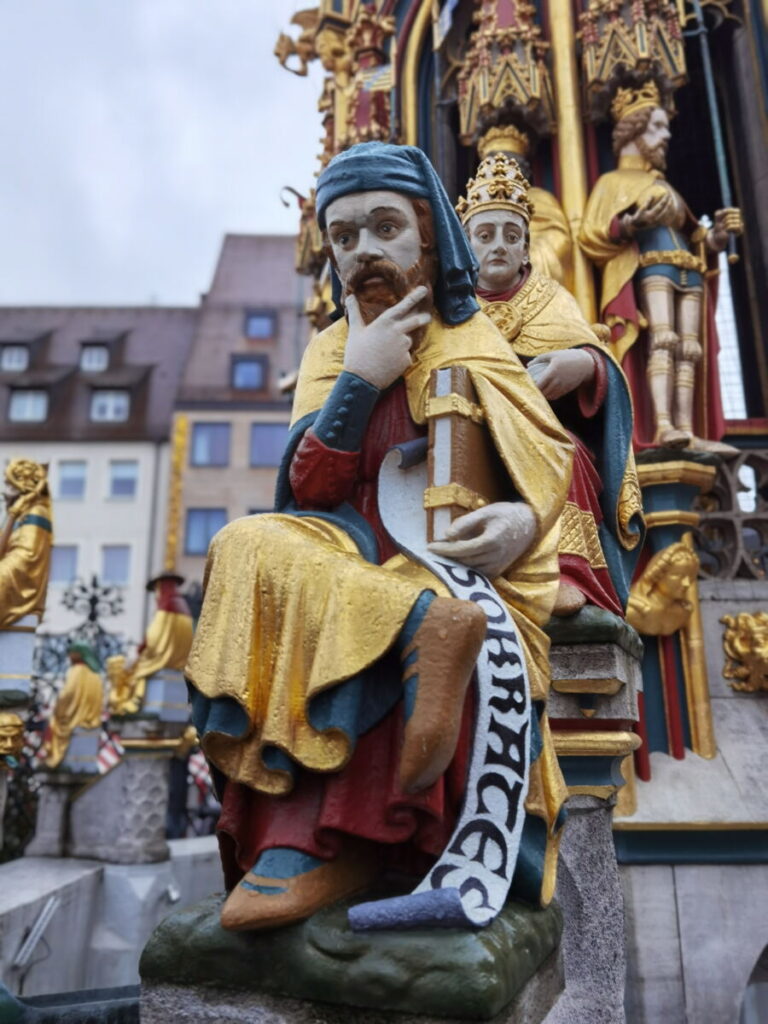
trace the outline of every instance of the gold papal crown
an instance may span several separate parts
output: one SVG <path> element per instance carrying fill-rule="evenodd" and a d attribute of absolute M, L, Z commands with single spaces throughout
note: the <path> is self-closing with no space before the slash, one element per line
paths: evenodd
<path fill-rule="evenodd" d="M 533 207 L 528 199 L 529 183 L 522 174 L 516 160 L 505 153 L 498 153 L 482 160 L 476 172 L 476 176 L 468 181 L 466 191 L 466 198 L 461 197 L 455 208 L 464 226 L 469 219 L 480 211 L 502 209 L 518 213 L 528 225 L 533 214 Z"/>
<path fill-rule="evenodd" d="M 651 107 L 661 107 L 662 103 L 659 89 L 654 81 L 650 80 L 637 89 L 629 88 L 619 88 L 616 93 L 611 105 L 611 112 L 613 119 L 617 122 L 639 110 Z"/>
<path fill-rule="evenodd" d="M 477 144 L 479 159 L 483 160 L 489 153 L 504 152 L 509 154 L 527 156 L 530 146 L 530 141 L 527 133 L 510 124 L 491 127 L 483 134 Z"/>

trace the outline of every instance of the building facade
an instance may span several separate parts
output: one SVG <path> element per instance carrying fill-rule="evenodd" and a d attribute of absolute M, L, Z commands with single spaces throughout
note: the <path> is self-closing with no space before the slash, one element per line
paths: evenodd
<path fill-rule="evenodd" d="M 48 464 L 54 507 L 54 542 L 48 603 L 42 628 L 52 632 L 67 631 L 84 616 L 61 605 L 64 589 L 77 578 L 88 581 L 95 575 L 103 583 L 120 587 L 123 597 L 123 610 L 109 622 L 109 628 L 133 641 L 140 641 L 147 618 L 146 581 L 160 561 L 167 489 L 169 434 L 174 400 L 198 319 L 195 308 L 0 308 L 0 465 L 13 458 L 26 457 Z"/>
<path fill-rule="evenodd" d="M 166 564 L 173 565 L 192 583 L 201 581 L 209 540 L 218 529 L 234 518 L 272 509 L 278 464 L 287 439 L 291 397 L 281 391 L 281 383 L 298 364 L 307 336 L 307 322 L 302 313 L 309 284 L 294 272 L 295 239 L 287 236 L 227 235 L 224 242 L 209 292 L 202 298 L 195 334 L 176 402 L 172 492 L 169 504 Z"/>

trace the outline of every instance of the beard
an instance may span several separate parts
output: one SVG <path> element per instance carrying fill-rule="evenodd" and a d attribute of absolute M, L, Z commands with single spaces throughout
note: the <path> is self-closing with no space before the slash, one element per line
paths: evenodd
<path fill-rule="evenodd" d="M 425 285 L 429 291 L 423 302 L 424 307 L 431 308 L 433 296 L 434 258 L 433 253 L 424 253 L 411 267 L 404 271 L 392 261 L 382 258 L 364 263 L 355 268 L 344 283 L 342 298 L 352 295 L 357 299 L 362 319 L 366 325 L 397 303 L 419 285 Z"/>
<path fill-rule="evenodd" d="M 654 169 L 662 171 L 666 169 L 667 161 L 667 142 L 661 142 L 654 146 L 649 146 L 641 136 L 636 139 L 637 147 L 640 153 L 651 165 Z"/>

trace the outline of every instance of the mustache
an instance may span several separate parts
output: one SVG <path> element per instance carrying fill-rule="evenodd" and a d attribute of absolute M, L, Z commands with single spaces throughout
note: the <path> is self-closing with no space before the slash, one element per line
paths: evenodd
<path fill-rule="evenodd" d="M 356 293 L 361 290 L 370 279 L 375 277 L 382 279 L 374 283 L 380 287 L 387 285 L 398 299 L 404 297 L 408 290 L 408 280 L 405 272 L 394 262 L 384 258 L 380 258 L 359 265 L 350 274 L 345 284 L 345 294 Z"/>

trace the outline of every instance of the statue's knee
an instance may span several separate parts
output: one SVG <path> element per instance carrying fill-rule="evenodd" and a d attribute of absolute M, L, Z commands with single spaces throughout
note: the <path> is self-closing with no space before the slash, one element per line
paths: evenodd
<path fill-rule="evenodd" d="M 702 345 L 697 338 L 683 338 L 677 356 L 678 360 L 696 363 L 701 361 L 703 353 Z"/>
<path fill-rule="evenodd" d="M 650 349 L 652 353 L 657 352 L 667 352 L 676 353 L 680 342 L 678 334 L 674 331 L 668 328 L 650 328 Z"/>

